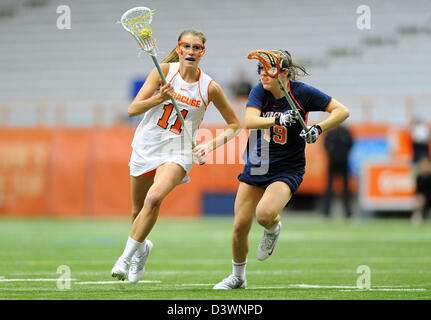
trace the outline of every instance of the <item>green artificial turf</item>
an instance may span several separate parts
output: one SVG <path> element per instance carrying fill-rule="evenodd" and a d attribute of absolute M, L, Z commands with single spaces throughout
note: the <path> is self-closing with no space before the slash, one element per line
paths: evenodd
<path fill-rule="evenodd" d="M 255 221 L 249 236 L 250 248 L 247 269 L 247 290 L 212 291 L 213 285 L 229 275 L 231 271 L 231 243 L 232 218 L 160 219 L 148 238 L 155 244 L 146 264 L 146 272 L 141 282 L 136 284 L 121 282 L 111 277 L 110 272 L 115 261 L 122 252 L 130 230 L 130 224 L 126 219 L 106 220 L 0 219 L 0 299 L 27 300 L 32 299 L 139 300 L 298 300 L 358 300 L 367 299 L 388 300 L 431 299 L 431 223 L 427 222 L 417 227 L 412 226 L 408 220 L 394 219 L 369 219 L 346 222 L 341 220 L 323 220 L 319 218 L 282 216 L 283 227 L 274 254 L 267 260 L 262 262 L 255 259 L 256 249 L 264 230 Z M 370 290 L 356 287 L 361 274 L 356 271 L 362 264 L 370 268 Z M 57 271 L 62 264 L 70 268 L 70 290 L 66 282 Z"/>

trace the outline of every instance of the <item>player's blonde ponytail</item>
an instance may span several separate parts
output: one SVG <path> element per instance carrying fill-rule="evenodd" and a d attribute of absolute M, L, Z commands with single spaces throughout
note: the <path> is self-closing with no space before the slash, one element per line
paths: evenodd
<path fill-rule="evenodd" d="M 205 44 L 206 40 L 206 39 L 205 35 L 201 32 L 196 30 L 191 29 L 189 30 L 185 30 L 180 34 L 178 38 L 178 42 L 180 42 L 183 36 L 189 34 L 191 34 L 200 38 L 203 44 Z M 162 61 L 162 63 L 170 63 L 177 62 L 179 61 L 179 57 L 175 47 Z"/>
<path fill-rule="evenodd" d="M 175 48 L 160 62 L 165 63 L 170 63 L 177 62 L 179 61 L 179 57 L 176 51 L 176 48 Z"/>

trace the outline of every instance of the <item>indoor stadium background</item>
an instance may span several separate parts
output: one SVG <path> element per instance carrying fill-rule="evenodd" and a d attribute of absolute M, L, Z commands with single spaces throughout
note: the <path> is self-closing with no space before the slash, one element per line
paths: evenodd
<path fill-rule="evenodd" d="M 73 218 L 74 222 L 96 218 L 128 221 L 131 208 L 128 164 L 133 133 L 141 117 L 127 118 L 127 107 L 154 65 L 148 55 L 139 51 L 135 42 L 119 23 L 122 13 L 135 6 L 146 6 L 155 10 L 152 26 L 160 60 L 174 48 L 180 31 L 191 28 L 203 31 L 207 37 L 206 53 L 199 66 L 223 86 L 242 121 L 246 98 L 235 95 L 234 88 L 241 74 L 253 85 L 257 84 L 256 63 L 247 59 L 248 52 L 255 49 L 287 49 L 295 60 L 303 63 L 311 75 L 300 80 L 316 87 L 346 105 L 352 114 L 346 122 L 355 139 L 349 159 L 350 183 L 354 196 L 354 219 L 379 222 L 377 218 L 401 217 L 406 228 L 414 203 L 415 186 L 411 170 L 411 147 L 410 126 L 414 117 L 431 122 L 431 49 L 431 2 L 427 0 L 402 1 L 340 0 L 315 1 L 255 0 L 184 1 L 46 0 L 0 0 L 0 223 L 12 233 L 7 223 L 17 221 L 30 223 Z M 227 219 L 226 227 L 231 228 L 234 199 L 243 163 L 241 157 L 248 133 L 244 130 L 233 140 L 206 158 L 207 165 L 193 167 L 190 175 L 192 182 L 175 189 L 162 204 L 160 218 L 204 217 Z M 307 164 L 305 177 L 296 197 L 283 214 L 317 218 L 320 214 L 321 200 L 326 187 L 327 160 L 322 137 L 315 144 L 306 146 Z M 224 122 L 214 107 L 210 105 L 201 126 L 198 143 L 223 128 Z M 333 216 L 342 216 L 342 207 L 337 198 L 333 207 Z M 312 113 L 308 123 L 314 123 L 325 117 L 325 113 Z M 225 248 L 228 267 L 230 250 L 228 242 Z M 369 8 L 368 27 L 363 21 Z M 70 26 L 64 16 L 70 11 Z M 340 191 L 340 180 L 334 186 Z"/>

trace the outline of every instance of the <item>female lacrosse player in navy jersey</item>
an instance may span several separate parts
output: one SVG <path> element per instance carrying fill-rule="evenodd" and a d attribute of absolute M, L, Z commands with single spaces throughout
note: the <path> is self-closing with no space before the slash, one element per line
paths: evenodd
<path fill-rule="evenodd" d="M 250 134 L 245 154 L 246 162 L 243 171 L 238 177 L 240 184 L 237 192 L 234 209 L 235 213 L 232 237 L 233 270 L 231 275 L 214 286 L 214 289 L 234 289 L 246 287 L 246 269 L 248 249 L 248 235 L 255 215 L 258 223 L 264 227 L 264 234 L 256 255 L 258 260 L 265 260 L 272 254 L 281 228 L 280 213 L 295 193 L 302 182 L 305 171 L 305 143 L 314 143 L 322 132 L 330 129 L 342 123 L 349 115 L 348 109 L 343 105 L 323 92 L 304 83 L 294 80 L 296 76 L 301 74 L 306 75 L 304 67 L 293 62 L 289 53 L 284 50 L 272 50 L 280 58 L 281 71 L 279 77 L 291 96 L 299 111 L 292 110 L 276 79 L 270 78 L 259 62 L 258 69 L 260 83 L 252 89 L 249 96 L 245 118 L 246 129 L 254 129 Z M 306 120 L 310 111 L 324 111 L 329 113 L 329 117 L 304 131 L 298 121 L 299 116 Z M 269 129 L 268 135 L 261 129 Z"/>
<path fill-rule="evenodd" d="M 221 86 L 215 82 L 198 67 L 199 63 L 205 52 L 205 37 L 203 33 L 195 30 L 186 30 L 180 34 L 176 48 L 163 60 L 160 66 L 168 84 L 160 86 L 161 78 L 156 68 L 151 71 L 145 83 L 128 109 L 129 116 L 145 114 L 136 130 L 132 144 L 133 149 L 129 165 L 131 180 L 132 210 L 132 227 L 124 250 L 111 271 L 111 275 L 123 281 L 126 277 L 133 283 L 138 282 L 142 277 L 146 260 L 152 248 L 151 240 L 146 239 L 156 222 L 162 201 L 177 185 L 189 181 L 188 174 L 193 164 L 193 156 L 199 160 L 216 148 L 224 144 L 240 132 L 240 123 Z M 198 128 L 203 118 L 208 105 L 212 102 L 226 122 L 225 130 L 209 142 L 197 146 L 192 150 L 192 144 L 175 111 L 171 99 L 175 99 L 194 140 L 196 139 Z"/>

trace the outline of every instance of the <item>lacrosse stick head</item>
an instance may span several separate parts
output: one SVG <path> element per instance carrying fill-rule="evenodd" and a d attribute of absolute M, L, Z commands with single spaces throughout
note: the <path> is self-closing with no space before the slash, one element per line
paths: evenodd
<path fill-rule="evenodd" d="M 155 42 L 152 36 L 152 30 L 150 26 L 154 12 L 150 9 L 146 7 L 136 7 L 131 9 L 130 9 L 123 14 L 121 18 L 121 23 L 126 30 L 132 34 L 139 44 L 142 49 L 147 52 L 151 54 L 155 55 Z"/>
<path fill-rule="evenodd" d="M 254 50 L 249 53 L 247 57 L 249 59 L 255 59 L 259 61 L 262 65 L 265 71 L 269 77 L 274 78 L 278 78 L 281 69 L 280 62 L 280 56 L 270 51 L 264 50 Z"/>
<path fill-rule="evenodd" d="M 259 61 L 262 65 L 265 70 L 266 74 L 272 78 L 278 78 L 280 71 L 281 67 L 280 66 L 280 56 L 279 56 L 272 52 L 267 50 L 253 50 L 248 54 L 247 58 L 251 60 L 251 59 L 255 59 Z"/>

